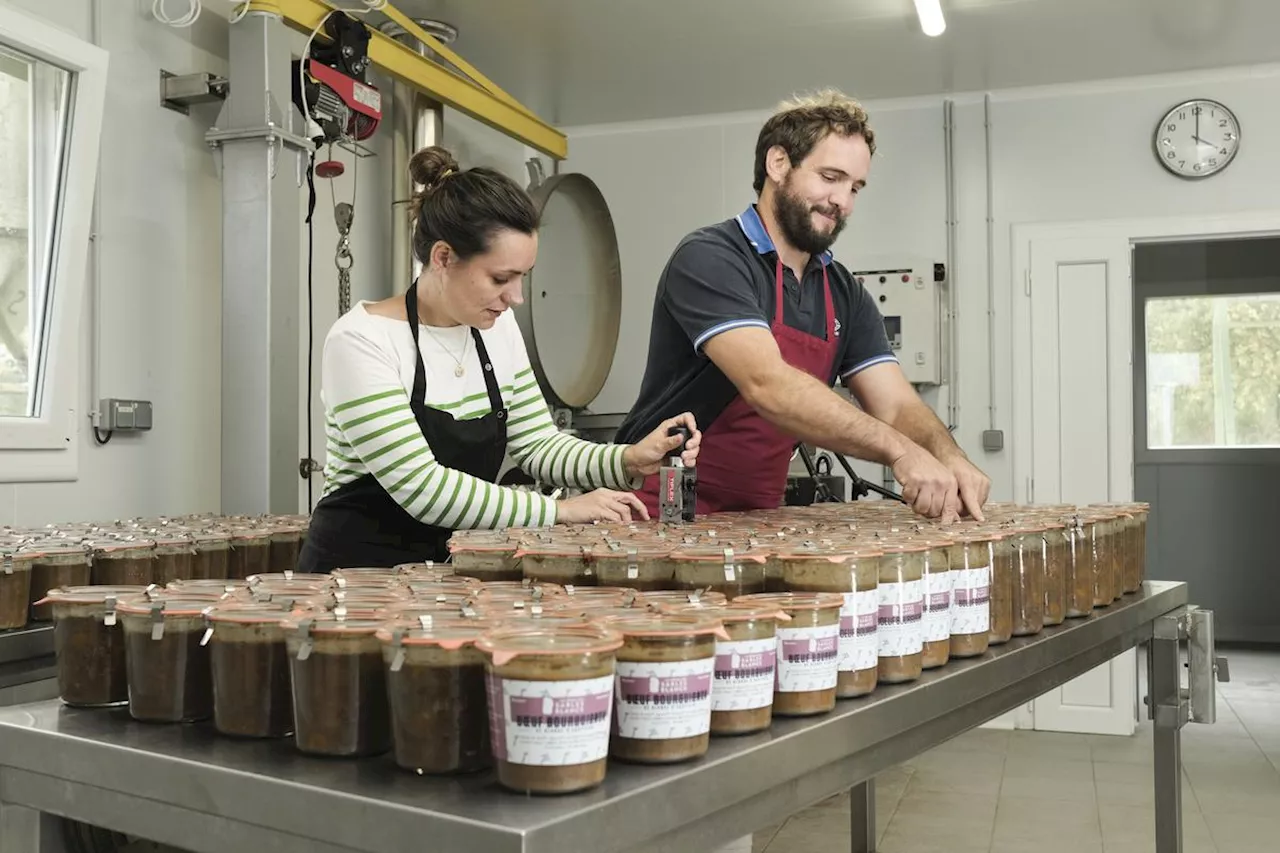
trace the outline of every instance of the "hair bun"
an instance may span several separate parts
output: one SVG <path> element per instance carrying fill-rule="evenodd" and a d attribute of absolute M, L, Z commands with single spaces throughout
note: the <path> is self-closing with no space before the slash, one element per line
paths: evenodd
<path fill-rule="evenodd" d="M 409 174 L 415 183 L 422 185 L 429 191 L 433 189 L 451 172 L 459 170 L 459 164 L 450 151 L 440 146 L 431 146 L 417 151 L 411 158 L 408 165 Z"/>

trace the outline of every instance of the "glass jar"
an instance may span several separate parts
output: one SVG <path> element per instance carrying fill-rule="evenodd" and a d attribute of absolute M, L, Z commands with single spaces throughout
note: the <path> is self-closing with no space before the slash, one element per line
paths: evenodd
<path fill-rule="evenodd" d="M 124 629 L 130 715 L 136 720 L 155 722 L 193 722 L 207 719 L 213 714 L 212 685 L 209 651 L 201 642 L 205 627 L 204 614 L 215 602 L 201 598 L 184 598 L 162 595 L 153 599 L 144 595 L 119 602 L 117 609 Z"/>
<path fill-rule="evenodd" d="M 775 716 L 807 716 L 828 713 L 835 707 L 838 678 L 840 621 L 845 598 L 841 594 L 789 592 L 756 594 L 738 598 L 730 605 L 749 607 L 767 606 L 779 610 L 790 618 L 780 623 L 776 630 L 777 656 L 773 712 Z"/>
<path fill-rule="evenodd" d="M 1040 633 L 1044 626 L 1045 586 L 1045 566 L 1043 529 L 1037 526 L 1016 529 L 1010 537 L 1016 588 L 1013 604 L 1013 636 L 1026 636 Z"/>
<path fill-rule="evenodd" d="M 882 546 L 883 555 L 879 565 L 878 598 L 879 602 L 878 631 L 878 679 L 880 683 L 893 684 L 914 681 L 920 677 L 923 667 L 923 628 L 925 556 L 930 547 L 917 543 L 890 543 Z"/>
<path fill-rule="evenodd" d="M 777 651 L 776 630 L 780 619 L 786 616 L 773 606 L 737 607 L 686 603 L 665 605 L 660 609 L 666 613 L 699 615 L 721 621 L 728 639 L 717 639 L 714 678 L 711 696 L 711 736 L 743 735 L 766 730 L 771 725 Z"/>
<path fill-rule="evenodd" d="M 1119 583 L 1121 595 L 1137 592 L 1141 587 L 1141 571 L 1140 567 L 1141 553 L 1141 544 L 1139 540 L 1139 522 L 1135 511 L 1126 505 L 1123 511 L 1122 521 L 1124 531 L 1123 535 L 1125 540 L 1124 561 L 1122 565 Z"/>
<path fill-rule="evenodd" d="M 1108 607 L 1114 600 L 1113 590 L 1112 545 L 1112 522 L 1105 517 L 1093 515 L 1083 518 L 1083 527 L 1086 540 L 1086 546 L 1091 552 L 1093 608 Z"/>
<path fill-rule="evenodd" d="M 769 560 L 779 566 L 786 587 L 792 591 L 840 593 L 844 600 L 841 612 L 837 692 L 837 698 L 852 698 L 872 693 L 878 681 L 878 586 L 881 551 L 843 546 L 824 547 L 811 545 L 781 551 Z"/>
<path fill-rule="evenodd" d="M 18 629 L 26 626 L 30 608 L 33 565 L 40 556 L 38 551 L 5 546 L 0 548 L 0 630 Z"/>
<path fill-rule="evenodd" d="M 390 717 L 382 652 L 376 633 L 383 625 L 382 621 L 369 618 L 347 618 L 328 613 L 300 615 L 285 621 L 286 639 L 293 689 L 295 742 L 298 749 L 306 754 L 347 757 L 370 756 L 386 752 L 391 746 Z"/>
<path fill-rule="evenodd" d="M 1126 592 L 1137 592 L 1141 590 L 1146 577 L 1147 524 L 1150 512 L 1150 503 L 1140 502 L 1129 505 L 1129 509 L 1134 515 L 1134 530 L 1133 534 L 1134 552 L 1133 566 L 1129 582 L 1126 586 Z"/>
<path fill-rule="evenodd" d="M 518 544 L 507 541 L 506 537 L 492 534 L 485 538 L 474 536 L 461 539 L 456 535 L 448 542 L 454 574 L 473 577 L 482 581 L 520 581 L 524 576 L 521 561 L 517 556 Z"/>
<path fill-rule="evenodd" d="M 625 542 L 609 542 L 604 548 L 597 548 L 594 553 L 597 578 L 600 584 L 627 587 L 642 591 L 668 589 L 674 587 L 675 566 L 670 557 L 672 548 L 668 545 Z"/>
<path fill-rule="evenodd" d="M 176 581 L 194 579 L 194 564 L 195 544 L 191 537 L 181 534 L 161 531 L 155 534 L 155 583 L 164 585 Z"/>
<path fill-rule="evenodd" d="M 215 531 L 206 531 L 194 535 L 193 540 L 195 551 L 192 564 L 192 580 L 204 580 L 230 579 L 230 564 L 231 542 L 229 534 Z"/>
<path fill-rule="evenodd" d="M 1078 618 L 1089 616 L 1093 609 L 1093 550 L 1085 530 L 1085 521 L 1079 516 L 1073 516 L 1064 531 L 1066 554 L 1066 602 L 1065 613 L 1068 618 Z"/>
<path fill-rule="evenodd" d="M 485 769 L 492 765 L 484 656 L 475 646 L 477 638 L 494 625 L 479 619 L 433 618 L 396 623 L 377 632 L 386 669 L 394 758 L 399 767 L 422 774 L 468 773 Z"/>
<path fill-rule="evenodd" d="M 1013 559 L 1012 536 L 1001 532 L 984 532 L 991 544 L 992 570 L 992 581 L 990 599 L 990 628 L 989 645 L 999 645 L 1007 642 L 1013 637 L 1014 601 L 1018 594 L 1017 579 Z"/>
<path fill-rule="evenodd" d="M 922 628 L 922 669 L 934 669 L 945 665 L 950 657 L 952 610 L 952 577 L 950 569 L 949 540 L 937 539 L 920 540 L 929 547 L 924 554 L 924 569 L 923 578 L 924 590 Z"/>
<path fill-rule="evenodd" d="M 129 699 L 124 635 L 116 613 L 119 600 L 142 594 L 143 587 L 105 587 L 77 586 L 52 590 L 39 604 L 50 608 L 54 625 L 55 656 L 60 698 L 66 705 L 81 707 L 102 707 L 124 705 Z"/>
<path fill-rule="evenodd" d="M 91 577 L 95 586 L 147 586 L 156 582 L 155 551 L 155 542 L 147 539 L 106 539 L 91 542 L 92 552 Z"/>
<path fill-rule="evenodd" d="M 667 590 L 647 591 L 643 593 L 642 599 L 645 604 L 654 607 L 661 607 L 665 605 L 694 604 L 700 604 L 708 606 L 715 606 L 727 604 L 728 600 L 724 593 L 707 590 L 691 589 L 693 590 Z"/>
<path fill-rule="evenodd" d="M 295 523 L 278 523 L 271 529 L 268 561 L 272 572 L 291 572 L 297 569 L 300 554 L 302 535 L 305 528 Z"/>
<path fill-rule="evenodd" d="M 616 654 L 623 642 L 622 634 L 601 625 L 527 626 L 521 624 L 495 628 L 478 638 L 476 645 L 488 658 L 486 665 L 491 742 L 499 782 L 508 789 L 525 794 L 573 793 L 596 787 L 605 780 L 614 699 Z"/>
<path fill-rule="evenodd" d="M 949 655 L 953 658 L 968 658 L 983 655 L 989 648 L 991 625 L 992 542 L 989 537 L 976 532 L 959 535 L 949 548 L 949 562 L 951 567 L 952 603 Z"/>
<path fill-rule="evenodd" d="M 210 656 L 213 690 L 213 717 L 216 730 L 221 734 L 250 738 L 280 738 L 292 734 L 294 723 L 289 663 L 282 613 L 278 610 L 237 603 L 216 607 L 208 615 L 207 645 Z"/>
<path fill-rule="evenodd" d="M 652 612 L 622 617 L 607 617 L 602 624 L 622 634 L 625 642 L 617 652 L 614 722 L 609 751 L 611 757 L 624 761 L 647 764 L 669 764 L 690 760 L 705 755 L 709 744 L 712 705 L 711 696 L 716 654 L 716 640 L 728 638 L 719 620 L 696 614 L 667 614 Z"/>
<path fill-rule="evenodd" d="M 232 530 L 229 564 L 229 577 L 236 579 L 244 579 L 252 575 L 263 574 L 271 571 L 270 553 L 271 545 L 271 532 L 266 530 L 242 529 Z"/>
<path fill-rule="evenodd" d="M 583 543 L 567 542 L 526 546 L 515 554 L 520 559 L 524 578 L 531 581 L 580 586 L 592 585 L 596 583 L 593 548 Z"/>
<path fill-rule="evenodd" d="M 1065 524 L 1054 521 L 1046 524 L 1043 535 L 1044 545 L 1045 580 L 1045 598 L 1043 621 L 1044 626 L 1054 626 L 1064 623 L 1066 616 L 1068 592 L 1068 568 L 1070 560 L 1070 543 Z"/>
<path fill-rule="evenodd" d="M 36 549 L 38 553 L 31 566 L 29 619 L 36 622 L 46 622 L 52 620 L 52 605 L 38 603 L 53 590 L 63 587 L 78 586 L 87 586 L 91 579 L 89 553 L 83 545 L 73 539 L 44 539 Z"/>
<path fill-rule="evenodd" d="M 684 546 L 672 552 L 671 559 L 674 564 L 675 586 L 688 590 L 707 590 L 723 593 L 730 601 L 739 596 L 765 592 L 766 581 L 765 555 L 751 550 L 717 545 L 709 546 Z"/>

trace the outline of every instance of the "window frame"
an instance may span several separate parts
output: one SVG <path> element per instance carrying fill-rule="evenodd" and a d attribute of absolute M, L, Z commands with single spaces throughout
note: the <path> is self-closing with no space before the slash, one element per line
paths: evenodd
<path fill-rule="evenodd" d="M 37 417 L 0 417 L 0 481 L 44 478 L 41 474 L 75 476 L 76 438 L 83 425 L 79 388 L 81 345 L 80 326 L 107 80 L 108 52 L 74 36 L 35 16 L 0 4 L 0 42 L 14 50 L 71 72 L 70 97 L 63 165 L 57 192 L 46 295 L 41 309 L 44 317 L 39 352 L 30 354 L 37 383 Z M 8 453 L 4 451 L 54 451 L 42 453 Z"/>
<path fill-rule="evenodd" d="M 1276 290 L 1272 280 L 1242 278 L 1231 281 L 1228 287 L 1212 289 L 1197 281 L 1151 283 L 1134 281 L 1134 414 L 1135 464 L 1237 464 L 1241 465 L 1280 464 L 1280 447 L 1271 445 L 1199 446 L 1151 447 L 1150 442 L 1147 408 L 1148 404 L 1146 334 L 1146 307 L 1149 300 L 1176 298 L 1208 298 L 1275 294 Z"/>

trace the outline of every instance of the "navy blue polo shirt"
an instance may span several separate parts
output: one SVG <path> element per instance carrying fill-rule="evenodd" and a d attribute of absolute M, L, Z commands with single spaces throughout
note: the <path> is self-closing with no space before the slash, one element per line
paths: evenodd
<path fill-rule="evenodd" d="M 768 329 L 775 314 L 775 281 L 776 251 L 754 204 L 737 217 L 693 232 L 680 242 L 661 275 L 654 302 L 647 364 L 637 401 L 619 429 L 617 441 L 631 444 L 653 430 L 661 421 L 685 411 L 692 411 L 704 431 L 738 394 L 734 385 L 702 351 L 706 342 L 716 335 L 737 328 L 753 326 Z M 835 333 L 839 340 L 838 354 L 827 382 L 832 384 L 876 364 L 897 361 L 889 346 L 882 317 L 872 297 L 828 251 L 811 258 L 801 280 L 785 265 L 783 271 L 783 316 L 785 325 L 825 339 L 827 323 L 823 286 L 823 269 L 828 273 L 835 315 Z"/>

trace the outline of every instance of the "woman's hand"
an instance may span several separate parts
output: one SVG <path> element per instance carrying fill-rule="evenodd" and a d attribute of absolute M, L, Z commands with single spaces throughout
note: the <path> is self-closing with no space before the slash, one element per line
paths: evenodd
<path fill-rule="evenodd" d="M 669 435 L 668 431 L 675 426 L 685 426 L 689 431 L 691 436 L 681 456 L 685 467 L 695 467 L 702 435 L 697 428 L 695 419 L 691 413 L 687 412 L 664 421 L 652 432 L 635 444 L 628 446 L 622 455 L 628 476 L 645 476 L 657 473 L 670 452 L 681 445 L 680 435 Z"/>
<path fill-rule="evenodd" d="M 564 500 L 558 503 L 556 523 L 587 523 L 596 521 L 617 522 L 628 522 L 636 518 L 648 521 L 649 515 L 643 503 L 632 493 L 615 491 L 606 489 L 600 489 Z"/>

